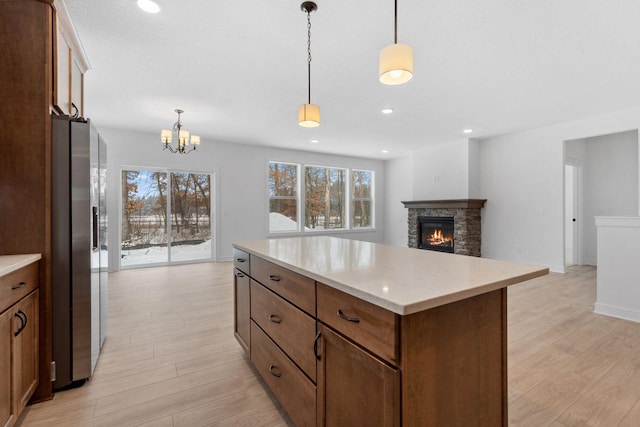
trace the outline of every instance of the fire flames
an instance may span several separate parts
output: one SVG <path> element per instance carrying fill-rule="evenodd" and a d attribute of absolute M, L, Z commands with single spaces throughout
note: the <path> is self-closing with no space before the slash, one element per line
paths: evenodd
<path fill-rule="evenodd" d="M 441 229 L 435 229 L 433 233 L 430 235 L 428 237 L 429 244 L 435 246 L 440 246 L 444 245 L 448 246 L 452 244 L 453 238 L 450 236 L 445 236 Z"/>

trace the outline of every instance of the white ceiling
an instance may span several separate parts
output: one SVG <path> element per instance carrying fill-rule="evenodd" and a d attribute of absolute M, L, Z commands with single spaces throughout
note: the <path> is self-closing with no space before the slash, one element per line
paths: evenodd
<path fill-rule="evenodd" d="M 134 0 L 64 0 L 92 66 L 85 79 L 85 111 L 98 125 L 158 133 L 176 120 L 175 107 L 184 109 L 183 124 L 204 141 L 226 141 L 382 159 L 396 157 L 424 146 L 468 137 L 481 138 L 547 125 L 640 105 L 640 0 L 399 0 L 398 41 L 414 46 L 414 78 L 403 86 L 386 86 L 377 82 L 378 51 L 393 41 L 393 0 L 317 0 L 318 10 L 312 14 L 312 102 L 321 106 L 321 126 L 312 130 L 297 126 L 297 106 L 306 102 L 306 16 L 297 0 L 157 0 L 163 10 L 155 16 L 141 11 Z M 396 112 L 382 116 L 381 108 L 391 106 Z M 467 127 L 475 130 L 468 136 L 461 132 Z"/>

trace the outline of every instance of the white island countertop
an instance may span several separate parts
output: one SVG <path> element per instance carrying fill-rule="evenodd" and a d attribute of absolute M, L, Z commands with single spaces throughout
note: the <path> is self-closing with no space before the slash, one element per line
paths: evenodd
<path fill-rule="evenodd" d="M 301 274 L 401 315 L 411 314 L 478 295 L 547 274 L 549 268 L 482 258 L 394 246 L 326 236 L 311 236 L 236 242 L 233 246 Z"/>
<path fill-rule="evenodd" d="M 36 253 L 36 254 L 3 255 L 0 256 L 0 277 L 8 274 L 23 267 L 41 259 L 41 254 Z"/>

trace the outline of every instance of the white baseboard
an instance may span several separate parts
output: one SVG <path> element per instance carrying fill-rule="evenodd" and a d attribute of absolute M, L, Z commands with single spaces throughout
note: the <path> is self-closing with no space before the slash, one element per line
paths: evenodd
<path fill-rule="evenodd" d="M 594 306 L 594 311 L 595 313 L 609 316 L 640 323 L 640 311 L 622 307 L 613 306 L 596 302 Z"/>

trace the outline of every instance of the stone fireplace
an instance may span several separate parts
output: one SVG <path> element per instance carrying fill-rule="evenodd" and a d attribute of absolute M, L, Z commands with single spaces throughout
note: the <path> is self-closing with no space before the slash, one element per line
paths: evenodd
<path fill-rule="evenodd" d="M 406 201 L 402 202 L 408 210 L 408 246 L 414 248 L 443 251 L 462 255 L 481 256 L 481 211 L 486 201 L 485 199 L 457 199 L 450 200 Z M 449 237 L 446 230 L 448 222 L 452 222 L 452 242 L 449 242 Z"/>

